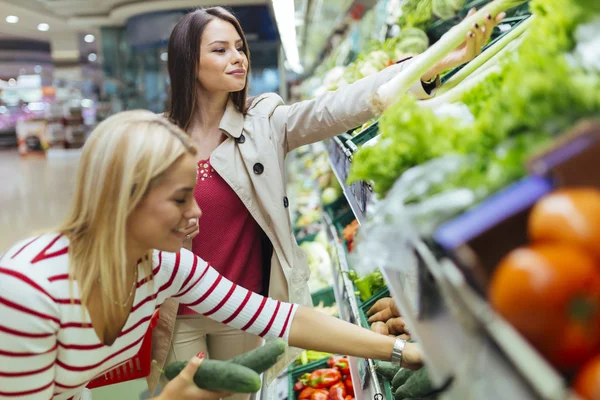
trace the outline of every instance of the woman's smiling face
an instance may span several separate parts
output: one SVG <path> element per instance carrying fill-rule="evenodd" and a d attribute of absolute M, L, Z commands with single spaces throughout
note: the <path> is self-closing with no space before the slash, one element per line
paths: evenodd
<path fill-rule="evenodd" d="M 201 88 L 209 92 L 237 92 L 243 90 L 246 85 L 248 66 L 248 60 L 243 40 L 232 23 L 216 18 L 206 25 L 200 41 L 200 53 L 199 68 L 197 78 Z"/>
<path fill-rule="evenodd" d="M 193 195 L 193 191 L 196 184 L 197 173 L 195 160 L 193 155 L 185 153 L 158 179 L 128 218 L 127 224 L 128 240 L 132 241 L 136 247 L 147 250 L 154 249 L 170 252 L 178 252 L 181 248 L 186 237 L 184 231 L 190 219 L 201 217 L 201 211 Z"/>

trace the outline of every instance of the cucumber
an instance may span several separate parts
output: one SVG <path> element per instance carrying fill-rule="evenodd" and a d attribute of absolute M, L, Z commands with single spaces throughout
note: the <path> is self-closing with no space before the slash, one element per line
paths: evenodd
<path fill-rule="evenodd" d="M 434 392 L 428 373 L 427 368 L 422 368 L 419 370 L 414 372 L 405 383 L 396 389 L 395 394 L 395 400 L 401 400 L 409 398 L 421 397 L 426 397 L 430 395 Z"/>
<path fill-rule="evenodd" d="M 255 393 L 261 388 L 261 380 L 259 374 L 251 369 L 244 366 L 225 361 L 211 360 L 204 360 L 199 367 L 194 376 L 194 382 L 200 388 L 213 391 L 221 391 L 237 393 Z M 187 365 L 187 361 L 179 361 L 169 364 L 165 369 L 165 376 L 170 380 L 176 377 Z"/>
<path fill-rule="evenodd" d="M 377 373 L 387 381 L 392 381 L 394 377 L 398 372 L 401 368 L 399 365 L 388 362 L 380 361 L 375 363 L 375 369 Z"/>
<path fill-rule="evenodd" d="M 247 367 L 259 374 L 262 373 L 274 365 L 285 351 L 287 347 L 286 342 L 282 339 L 277 339 L 272 341 L 271 341 L 260 347 L 246 353 L 237 356 L 229 360 L 229 362 Z"/>
<path fill-rule="evenodd" d="M 394 390 L 404 384 L 409 378 L 412 375 L 414 371 L 404 368 L 400 368 L 392 380 L 392 386 Z"/>

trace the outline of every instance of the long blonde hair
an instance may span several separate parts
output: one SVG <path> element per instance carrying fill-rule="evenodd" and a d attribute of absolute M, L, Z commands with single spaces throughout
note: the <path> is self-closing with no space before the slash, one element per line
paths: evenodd
<path fill-rule="evenodd" d="M 125 286 L 130 269 L 127 265 L 126 242 L 126 220 L 155 182 L 177 159 L 187 152 L 195 155 L 196 151 L 184 132 L 164 118 L 147 111 L 138 110 L 119 113 L 101 122 L 88 139 L 84 147 L 77 174 L 74 201 L 71 211 L 59 230 L 69 238 L 70 273 L 71 285 L 75 279 L 79 286 L 83 315 L 94 287 L 100 283 L 102 296 L 100 300 L 106 327 L 114 327 L 123 311 L 120 305 L 128 300 L 129 290 Z M 152 251 L 143 260 L 143 267 L 147 277 L 152 277 Z"/>

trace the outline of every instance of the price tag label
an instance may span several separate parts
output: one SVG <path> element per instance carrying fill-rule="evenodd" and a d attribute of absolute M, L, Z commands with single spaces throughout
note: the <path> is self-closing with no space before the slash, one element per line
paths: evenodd
<path fill-rule="evenodd" d="M 368 384 L 370 376 L 369 373 L 369 369 L 367 360 L 363 359 L 359 359 L 358 362 L 358 370 L 359 378 L 361 382 L 361 388 L 364 390 Z"/>

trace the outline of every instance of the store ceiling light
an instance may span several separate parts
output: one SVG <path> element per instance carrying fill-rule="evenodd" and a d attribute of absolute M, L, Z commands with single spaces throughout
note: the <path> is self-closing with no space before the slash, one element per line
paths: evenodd
<path fill-rule="evenodd" d="M 19 19 L 18 17 L 13 15 L 10 15 L 5 18 L 6 22 L 9 23 L 13 24 L 18 23 Z"/>
<path fill-rule="evenodd" d="M 9 86 L 14 86 L 18 83 L 17 82 L 14 78 L 10 78 L 8 82 Z"/>
<path fill-rule="evenodd" d="M 46 23 L 39 23 L 37 27 L 38 30 L 44 32 L 48 31 L 50 28 L 50 26 Z"/>
<path fill-rule="evenodd" d="M 272 0 L 273 8 L 274 13 L 280 35 L 283 48 L 288 62 L 292 70 L 297 73 L 303 73 L 303 68 L 300 62 L 296 32 L 294 4 L 294 0 Z"/>
<path fill-rule="evenodd" d="M 93 43 L 95 40 L 95 36 L 92 34 L 87 34 L 86 36 L 85 34 L 84 41 L 87 43 Z"/>
<path fill-rule="evenodd" d="M 88 60 L 91 62 L 95 62 L 97 59 L 97 55 L 94 53 L 90 53 L 88 56 Z"/>
<path fill-rule="evenodd" d="M 160 59 L 165 62 L 168 60 L 168 54 L 167 52 L 163 52 L 160 56 Z"/>

